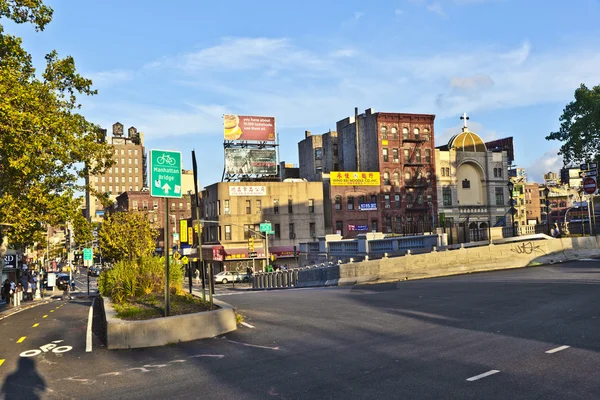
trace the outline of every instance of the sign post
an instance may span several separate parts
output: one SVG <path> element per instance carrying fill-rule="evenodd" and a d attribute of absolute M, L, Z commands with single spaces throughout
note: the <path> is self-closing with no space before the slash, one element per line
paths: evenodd
<path fill-rule="evenodd" d="M 165 258 L 165 298 L 164 302 L 165 312 L 165 317 L 169 316 L 170 310 L 170 271 L 169 238 L 170 234 L 169 229 L 169 198 L 181 198 L 182 194 L 181 185 L 182 176 L 181 175 L 181 152 L 162 150 L 150 150 L 150 175 L 151 197 L 161 197 L 165 199 L 164 238 L 163 254 Z"/>
<path fill-rule="evenodd" d="M 270 222 L 266 221 L 265 222 L 260 224 L 260 232 L 264 234 L 265 240 L 265 257 L 266 263 L 265 268 L 265 272 L 268 272 L 269 268 L 269 259 L 268 236 L 272 230 L 272 226 Z"/>

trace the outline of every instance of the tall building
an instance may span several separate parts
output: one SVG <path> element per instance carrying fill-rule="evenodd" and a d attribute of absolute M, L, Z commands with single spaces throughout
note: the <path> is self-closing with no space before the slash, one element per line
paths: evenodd
<path fill-rule="evenodd" d="M 355 116 L 338 121 L 336 125 L 337 143 L 332 139 L 327 139 L 332 133 L 321 135 L 321 140 L 307 132 L 305 139 L 299 143 L 299 154 L 301 177 L 311 180 L 320 180 L 319 173 L 325 173 L 324 189 L 326 222 L 328 232 L 350 237 L 370 231 L 389 233 L 403 233 L 428 231 L 432 229 L 432 220 L 436 214 L 437 202 L 434 173 L 435 168 L 434 147 L 434 115 L 374 112 L 372 108 L 359 115 L 355 108 Z M 359 184 L 350 180 L 348 184 L 330 185 L 328 179 L 342 177 L 348 174 L 358 177 Z M 371 176 L 378 180 L 369 182 Z M 319 140 L 323 148 L 318 147 Z M 319 157 L 323 158 L 319 164 Z"/>
<path fill-rule="evenodd" d="M 557 173 L 553 172 L 549 172 L 546 174 L 544 174 L 544 184 L 547 186 L 555 186 L 559 184 L 560 184 L 560 177 Z"/>
<path fill-rule="evenodd" d="M 463 114 L 464 125 L 462 132 L 452 137 L 447 145 L 436 147 L 436 174 L 438 178 L 438 197 L 442 199 L 439 204 L 440 218 L 443 214 L 443 225 L 450 226 L 454 223 L 460 224 L 463 228 L 486 231 L 490 226 L 503 225 L 510 221 L 509 204 L 511 197 L 508 188 L 508 151 L 502 146 L 494 146 L 494 150 L 489 150 L 486 143 L 475 133 L 469 130 L 467 124 L 468 117 Z"/>
<path fill-rule="evenodd" d="M 526 214 L 527 224 L 534 225 L 542 222 L 541 215 L 541 207 L 544 206 L 544 199 L 540 198 L 540 186 L 536 183 L 527 183 L 525 186 L 525 192 Z"/>
<path fill-rule="evenodd" d="M 203 193 L 203 198 L 205 222 L 203 232 L 203 256 L 205 261 L 210 263 L 214 273 L 223 270 L 244 270 L 254 262 L 257 271 L 262 269 L 265 258 L 266 244 L 259 234 L 253 232 L 260 232 L 260 224 L 268 221 L 271 225 L 273 234 L 269 235 L 268 252 L 277 258 L 276 264 L 294 265 L 296 261 L 294 249 L 299 250 L 298 246 L 300 242 L 316 241 L 318 236 L 324 236 L 323 190 L 321 182 L 308 182 L 302 179 L 290 179 L 283 182 L 220 182 L 207 186 Z M 254 239 L 254 250 L 249 249 L 249 239 Z M 256 252 L 256 258 L 250 257 L 252 251 Z"/>
<path fill-rule="evenodd" d="M 113 149 L 113 156 L 114 164 L 102 175 L 89 175 L 89 185 L 101 194 L 106 194 L 112 202 L 122 193 L 128 191 L 140 191 L 147 186 L 146 158 L 143 134 L 133 126 L 128 129 L 127 136 L 123 136 L 123 124 L 118 122 L 112 125 L 112 136 L 109 141 Z M 103 220 L 104 210 L 99 199 L 88 192 L 86 199 L 87 211 L 90 218 L 95 221 Z M 102 130 L 99 141 L 106 141 L 106 130 Z"/>

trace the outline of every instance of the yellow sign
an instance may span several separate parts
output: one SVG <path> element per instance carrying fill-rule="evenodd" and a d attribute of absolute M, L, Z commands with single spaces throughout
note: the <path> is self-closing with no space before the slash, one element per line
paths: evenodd
<path fill-rule="evenodd" d="M 189 227 L 188 228 L 188 243 L 193 244 L 194 240 L 193 239 L 193 228 Z"/>
<path fill-rule="evenodd" d="M 181 254 L 178 252 L 174 252 L 173 257 L 175 260 L 179 260 L 181 258 Z"/>
<path fill-rule="evenodd" d="M 180 242 L 187 243 L 188 241 L 188 235 L 187 224 L 187 220 L 180 220 Z"/>
<path fill-rule="evenodd" d="M 187 264 L 189 261 L 188 257 L 186 256 L 184 256 L 181 260 L 181 261 L 183 264 Z"/>
<path fill-rule="evenodd" d="M 380 172 L 342 172 L 344 171 L 336 172 L 332 171 L 330 174 L 330 178 L 331 186 L 380 186 Z"/>
<path fill-rule="evenodd" d="M 387 144 L 388 146 L 388 140 L 382 140 L 382 145 L 386 146 Z"/>

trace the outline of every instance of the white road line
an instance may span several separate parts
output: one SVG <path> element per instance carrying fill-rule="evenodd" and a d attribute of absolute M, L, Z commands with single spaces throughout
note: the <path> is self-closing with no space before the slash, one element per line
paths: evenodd
<path fill-rule="evenodd" d="M 556 353 L 556 352 L 564 350 L 570 347 L 571 346 L 564 345 L 547 351 L 544 353 L 549 354 Z"/>
<path fill-rule="evenodd" d="M 501 372 L 498 370 L 490 370 L 490 371 L 483 373 L 479 375 L 474 376 L 467 379 L 465 380 L 470 381 L 475 381 L 482 378 L 495 374 Z"/>
<path fill-rule="evenodd" d="M 249 324 L 245 322 L 241 322 L 241 325 L 245 326 L 249 328 L 253 328 L 251 329 L 255 328 L 254 326 Z"/>
<path fill-rule="evenodd" d="M 273 350 L 279 350 L 281 349 L 277 346 L 278 347 L 273 347 L 258 345 L 250 344 L 236 341 L 230 340 L 224 337 L 222 338 L 231 343 L 238 344 L 240 344 L 244 346 L 251 347 L 266 349 Z"/>
<path fill-rule="evenodd" d="M 92 326 L 93 314 L 93 310 L 95 299 L 96 298 L 94 298 L 90 307 L 88 316 L 88 320 L 86 336 L 86 352 L 92 352 Z"/>

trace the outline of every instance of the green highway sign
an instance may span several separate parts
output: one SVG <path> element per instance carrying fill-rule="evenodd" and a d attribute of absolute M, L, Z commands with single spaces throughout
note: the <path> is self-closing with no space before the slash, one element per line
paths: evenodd
<path fill-rule="evenodd" d="M 181 184 L 182 178 L 181 174 L 182 168 L 181 157 L 181 153 L 176 151 L 158 150 L 150 150 L 150 176 L 151 196 L 155 197 L 174 198 L 182 198 Z"/>
<path fill-rule="evenodd" d="M 272 228 L 271 223 L 260 223 L 260 232 L 271 232 L 272 230 Z"/>
<path fill-rule="evenodd" d="M 84 248 L 83 251 L 83 257 L 84 261 L 89 261 L 93 260 L 93 252 L 92 248 Z"/>

